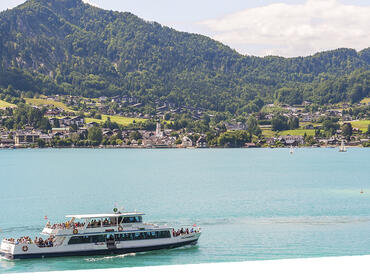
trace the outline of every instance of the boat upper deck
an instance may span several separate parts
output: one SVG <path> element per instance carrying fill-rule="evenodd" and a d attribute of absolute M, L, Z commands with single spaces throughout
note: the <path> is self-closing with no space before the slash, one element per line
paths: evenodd
<path fill-rule="evenodd" d="M 133 217 L 146 215 L 144 213 L 140 212 L 129 212 L 121 213 L 117 212 L 119 213 L 107 214 L 91 214 L 73 215 L 67 215 L 66 218 L 85 219 L 99 219 L 110 218 L 129 217 Z"/>
<path fill-rule="evenodd" d="M 143 223 L 142 218 L 144 214 L 143 212 L 127 212 L 123 213 L 117 212 L 110 214 L 89 214 L 67 215 L 66 217 L 70 219 L 69 221 L 63 223 L 53 224 L 53 225 L 48 222 L 42 233 L 44 234 L 57 236 L 64 235 L 68 235 L 82 233 L 113 232 L 133 231 L 134 230 L 145 230 L 150 229 L 169 228 L 152 224 Z M 82 222 L 78 222 L 75 220 L 83 220 Z"/>

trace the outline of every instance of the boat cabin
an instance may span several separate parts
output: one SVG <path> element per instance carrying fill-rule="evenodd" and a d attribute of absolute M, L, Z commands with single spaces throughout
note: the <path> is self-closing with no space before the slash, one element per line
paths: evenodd
<path fill-rule="evenodd" d="M 75 219 L 81 219 L 86 221 L 83 224 L 84 227 L 89 228 L 112 227 L 114 227 L 134 224 L 143 222 L 142 216 L 146 214 L 143 213 L 135 212 L 125 213 L 103 214 L 81 215 L 69 215 L 65 217 L 71 218 L 69 223 L 73 226 L 76 224 Z"/>

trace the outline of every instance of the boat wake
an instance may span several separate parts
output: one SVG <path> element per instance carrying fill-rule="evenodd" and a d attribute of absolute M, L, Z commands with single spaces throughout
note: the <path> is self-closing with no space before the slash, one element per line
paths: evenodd
<path fill-rule="evenodd" d="M 103 261 L 111 259 L 121 259 L 127 257 L 136 256 L 136 253 L 130 253 L 126 254 L 116 255 L 100 257 L 90 258 L 84 259 L 88 262 L 92 262 Z"/>
<path fill-rule="evenodd" d="M 198 245 L 187 245 L 185 246 L 184 246 L 176 248 L 170 249 L 172 251 L 186 250 L 197 249 L 199 248 Z"/>

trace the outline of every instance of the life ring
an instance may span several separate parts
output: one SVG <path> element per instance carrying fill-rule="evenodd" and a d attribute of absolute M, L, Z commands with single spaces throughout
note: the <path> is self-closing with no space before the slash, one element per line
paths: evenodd
<path fill-rule="evenodd" d="M 78 234 L 78 230 L 76 229 L 74 229 L 73 232 L 73 234 Z"/>
<path fill-rule="evenodd" d="M 22 249 L 25 253 L 26 252 L 28 251 L 28 246 L 23 246 Z"/>
<path fill-rule="evenodd" d="M 123 227 L 121 226 L 119 226 L 118 229 L 119 231 L 123 231 Z"/>

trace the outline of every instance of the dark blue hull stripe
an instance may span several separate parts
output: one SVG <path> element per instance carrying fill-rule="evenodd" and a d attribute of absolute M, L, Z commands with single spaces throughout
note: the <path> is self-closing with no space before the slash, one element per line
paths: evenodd
<path fill-rule="evenodd" d="M 176 248 L 188 245 L 195 245 L 198 240 L 190 240 L 192 241 L 180 242 L 182 243 L 169 244 L 153 246 L 142 247 L 132 248 L 122 248 L 99 250 L 82 251 L 51 253 L 39 254 L 41 253 L 33 254 L 23 254 L 13 255 L 4 253 L 0 254 L 7 259 L 21 259 L 44 258 L 57 257 L 80 256 L 84 256 L 107 255 L 114 255 L 131 253 L 152 251 L 154 250 L 169 249 Z"/>

